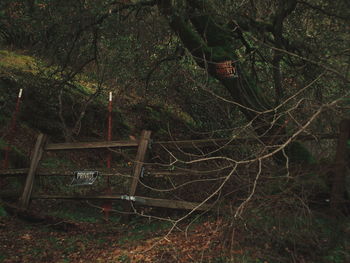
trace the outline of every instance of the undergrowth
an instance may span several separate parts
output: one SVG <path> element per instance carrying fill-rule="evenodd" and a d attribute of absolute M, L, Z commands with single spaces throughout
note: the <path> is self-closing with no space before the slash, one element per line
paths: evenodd
<path fill-rule="evenodd" d="M 224 242 L 230 242 L 238 237 L 239 239 L 235 244 L 243 247 L 243 251 L 242 255 L 236 256 L 231 255 L 231 259 L 224 262 L 267 262 L 271 263 L 298 262 L 346 263 L 350 259 L 349 246 L 350 242 L 349 235 L 349 222 L 347 217 L 337 218 L 331 217 L 326 213 L 315 212 L 310 210 L 306 207 L 300 207 L 295 199 L 295 204 L 285 203 L 283 207 L 275 207 L 271 204 L 267 205 L 255 203 L 255 206 L 251 206 L 242 217 L 237 220 L 232 217 L 227 217 L 225 221 L 226 225 L 222 228 L 224 240 Z"/>

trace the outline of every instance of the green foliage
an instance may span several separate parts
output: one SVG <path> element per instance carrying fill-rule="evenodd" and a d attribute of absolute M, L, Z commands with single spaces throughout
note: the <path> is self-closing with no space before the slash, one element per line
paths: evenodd
<path fill-rule="evenodd" d="M 167 229 L 172 226 L 169 222 L 159 221 L 153 222 L 151 223 L 144 220 L 140 220 L 140 218 L 134 218 L 134 220 L 133 220 L 128 224 L 129 226 L 128 234 L 120 238 L 118 242 L 121 245 L 129 242 L 142 240 L 144 239 L 151 234 L 154 233 L 154 234 L 165 229 Z"/>
<path fill-rule="evenodd" d="M 314 164 L 316 161 L 310 152 L 303 144 L 297 141 L 295 141 L 288 145 L 288 146 L 286 150 L 286 153 L 290 160 L 288 160 L 292 163 L 299 163 Z"/>
<path fill-rule="evenodd" d="M 55 127 L 51 131 L 57 131 L 57 126 L 52 124 L 57 122 L 57 115 L 55 115 L 56 108 L 55 105 L 54 87 L 50 87 L 51 81 L 46 79 L 46 83 L 38 67 L 38 60 L 33 57 L 25 55 L 21 55 L 15 52 L 10 52 L 6 50 L 1 50 L 2 61 L 0 65 L 0 90 L 3 95 L 6 102 L 4 105 L 4 115 L 8 118 L 11 116 L 15 106 L 16 99 L 19 89 L 25 87 L 23 94 L 20 116 L 17 118 L 26 120 L 30 127 L 41 129 L 44 131 L 50 130 L 51 125 Z"/>
<path fill-rule="evenodd" d="M 155 133 L 154 136 L 158 136 L 167 135 L 168 126 L 173 127 L 179 126 L 186 127 L 184 126 L 195 127 L 197 122 L 188 114 L 175 105 L 170 105 L 166 103 L 162 103 L 154 101 L 147 105 L 143 103 L 137 104 L 133 106 L 133 110 L 138 112 L 143 115 L 143 128 L 152 130 Z"/>
<path fill-rule="evenodd" d="M 7 74 L 5 73 L 12 74 L 8 71 L 14 71 L 12 70 L 21 71 L 34 73 L 38 73 L 38 64 L 37 66 L 38 61 L 37 59 L 31 56 L 25 55 L 20 54 L 16 52 L 5 50 L 0 50 L 0 72 L 3 74 Z"/>
<path fill-rule="evenodd" d="M 70 161 L 65 159 L 59 158 L 46 158 L 40 162 L 40 166 L 41 166 L 44 168 L 52 169 L 62 167 L 72 167 L 73 165 Z"/>
<path fill-rule="evenodd" d="M 100 222 L 103 216 L 99 210 L 95 208 L 92 208 L 92 207 L 85 203 L 80 203 L 82 204 L 73 204 L 69 207 L 67 207 L 63 205 L 58 209 L 48 211 L 48 214 L 53 216 L 67 220 L 72 220 L 70 221 L 78 222 L 95 223 Z M 112 222 L 117 223 L 119 222 L 120 218 L 118 217 L 111 217 Z M 55 207 L 59 207 L 59 204 L 58 206 Z"/>
<path fill-rule="evenodd" d="M 3 217 L 5 217 L 7 214 L 5 210 L 1 205 L 1 202 L 0 204 L 0 218 Z"/>
<path fill-rule="evenodd" d="M 252 259 L 256 258 L 263 261 L 274 262 L 278 258 L 280 262 L 289 262 L 291 257 L 298 258 L 302 258 L 308 262 L 339 262 L 344 263 L 349 254 L 345 249 L 349 241 L 349 237 L 344 230 L 347 226 L 347 222 L 346 218 L 333 219 L 327 216 L 320 214 L 305 214 L 298 208 L 297 199 L 293 202 L 285 201 L 285 208 L 277 209 L 265 208 L 254 208 L 243 218 L 246 228 L 244 245 L 250 246 L 253 243 L 256 250 L 254 254 L 261 255 L 258 257 L 252 257 Z M 256 261 L 246 261 L 250 263 Z M 292 210 L 288 211 L 287 207 Z"/>
<path fill-rule="evenodd" d="M 158 231 L 169 228 L 171 225 L 171 223 L 170 222 L 162 221 L 155 221 L 151 223 L 148 223 L 143 220 L 138 219 L 136 218 L 134 222 L 132 224 L 132 228 L 131 232 L 134 233 L 149 233 Z"/>
<path fill-rule="evenodd" d="M 267 194 L 273 195 L 277 195 L 283 193 L 287 189 L 292 192 L 298 195 L 303 191 L 303 198 L 305 198 L 305 201 L 316 202 L 321 204 L 325 204 L 326 200 L 325 200 L 330 194 L 329 179 L 326 174 L 307 173 L 303 175 L 298 175 L 290 174 L 288 177 L 283 174 L 278 173 L 274 179 L 268 181 L 263 187 L 263 191 Z M 321 200 L 314 200 L 319 196 L 325 197 Z M 285 199 L 288 200 L 288 198 Z"/>
<path fill-rule="evenodd" d="M 347 252 L 344 252 L 346 248 L 344 247 L 335 247 L 335 248 L 329 251 L 328 255 L 324 256 L 323 261 L 323 262 L 328 263 L 328 262 L 337 263 L 345 263 L 348 256 L 348 255 L 344 254 Z"/>
<path fill-rule="evenodd" d="M 123 263 L 130 263 L 131 261 L 128 255 L 124 254 L 122 256 L 121 254 L 118 258 L 118 262 Z"/>
<path fill-rule="evenodd" d="M 14 146 L 11 146 L 9 150 L 9 154 L 10 166 L 19 167 L 25 167 L 27 164 L 29 159 L 27 155 L 21 150 L 18 148 Z M 6 141 L 4 139 L 0 138 L 0 159 L 3 160 L 5 153 L 5 149 L 7 152 L 7 147 L 8 145 Z"/>
<path fill-rule="evenodd" d="M 227 257 L 217 257 L 210 261 L 212 263 L 229 263 L 231 262 L 229 258 Z M 241 259 L 240 258 L 240 262 L 244 263 L 247 261 L 244 261 Z"/>
<path fill-rule="evenodd" d="M 68 127 L 74 126 L 77 119 L 84 104 L 87 99 L 96 89 L 96 83 L 86 75 L 78 74 L 73 80 L 69 80 L 65 85 L 59 84 L 64 77 L 58 72 L 56 67 L 47 65 L 40 60 L 32 56 L 22 55 L 16 52 L 4 50 L 0 50 L 0 108 L 1 106 L 0 122 L 8 120 L 11 118 L 19 88 L 25 87 L 18 119 L 26 123 L 30 128 L 37 129 L 52 136 L 58 137 L 62 137 L 63 126 L 59 114 L 60 107 L 58 99 L 60 88 L 63 88 L 62 105 L 62 114 Z M 104 129 L 104 124 L 103 120 L 106 114 L 106 108 L 100 99 L 96 99 L 96 102 L 91 103 L 86 110 L 85 117 L 82 122 L 82 130 L 84 136 L 94 134 L 98 134 L 101 130 L 85 129 L 85 127 L 96 127 L 96 129 Z M 128 124 L 121 115 L 114 119 L 118 122 L 116 126 L 122 134 L 127 134 L 129 130 Z M 100 122 L 100 126 L 95 124 Z"/>
<path fill-rule="evenodd" d="M 0 138 L 0 150 L 2 150 L 6 148 L 7 147 L 7 143 L 3 140 L 5 139 Z"/>

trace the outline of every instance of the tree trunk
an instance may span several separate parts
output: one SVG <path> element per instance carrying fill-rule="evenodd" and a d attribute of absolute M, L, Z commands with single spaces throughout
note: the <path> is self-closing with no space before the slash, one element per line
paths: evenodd
<path fill-rule="evenodd" d="M 332 184 L 331 199 L 331 207 L 333 211 L 338 212 L 342 210 L 345 206 L 346 182 L 346 171 L 348 159 L 348 149 L 347 141 L 350 140 L 350 119 L 344 120 L 340 123 L 339 132 L 339 136 L 336 155 L 335 160 L 335 166 L 334 175 Z"/>
<path fill-rule="evenodd" d="M 220 81 L 230 94 L 234 102 L 238 104 L 241 111 L 244 114 L 248 121 L 252 121 L 252 126 L 258 135 L 268 135 L 285 134 L 285 130 L 283 126 L 284 121 L 280 120 L 271 124 L 274 117 L 273 104 L 251 78 L 239 65 L 238 58 L 234 53 L 241 44 L 238 34 L 236 37 L 225 25 L 213 20 L 209 13 L 210 6 L 207 1 L 187 1 L 190 9 L 191 14 L 188 21 L 185 21 L 184 14 L 181 15 L 179 10 L 175 10 L 170 0 L 162 0 L 157 3 L 161 11 L 168 19 L 171 27 L 179 36 L 184 45 L 191 53 L 198 64 L 203 68 L 207 70 L 208 74 Z"/>
<path fill-rule="evenodd" d="M 196 0 L 186 1 L 186 8 L 176 8 L 171 0 L 158 0 L 158 6 L 163 15 L 168 19 L 170 27 L 177 33 L 185 47 L 189 50 L 199 66 L 206 70 L 209 75 L 219 80 L 231 95 L 232 99 L 238 106 L 240 110 L 245 116 L 258 136 L 263 136 L 268 138 L 261 140 L 266 145 L 271 146 L 280 145 L 283 141 L 283 136 L 279 136 L 277 140 L 273 135 L 286 135 L 286 123 L 283 117 L 279 116 L 275 109 L 275 103 L 271 100 L 270 96 L 262 91 L 254 80 L 238 63 L 239 59 L 235 52 L 239 48 L 243 45 L 247 45 L 246 41 L 242 38 L 242 33 L 238 30 L 233 30 L 225 23 L 218 21 L 221 18 L 213 18 L 214 11 L 209 1 L 203 0 Z M 282 165 L 286 162 L 287 155 L 291 163 L 293 160 L 305 162 L 313 162 L 313 158 L 306 148 L 297 142 L 292 142 L 285 149 L 285 156 L 281 151 L 274 155 L 275 160 Z M 307 157 L 305 160 L 300 160 L 299 156 Z M 283 10 L 290 13 L 292 9 Z"/>

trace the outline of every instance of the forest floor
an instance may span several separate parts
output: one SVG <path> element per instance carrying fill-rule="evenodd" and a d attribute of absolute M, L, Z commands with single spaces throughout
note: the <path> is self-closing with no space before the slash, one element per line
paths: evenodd
<path fill-rule="evenodd" d="M 0 217 L 0 262 L 5 263 L 22 262 L 20 263 L 45 262 L 69 263 L 82 262 L 162 262 L 225 262 L 223 252 L 219 228 L 220 220 L 207 219 L 192 223 L 181 223 L 169 232 L 173 225 L 169 222 L 139 217 L 134 217 L 126 224 L 121 223 L 120 217 L 112 217 L 109 222 L 105 222 L 102 214 L 91 217 L 82 218 L 79 214 L 81 221 L 77 218 L 67 220 L 71 223 L 69 228 L 60 227 L 60 224 L 35 223 L 26 221 L 15 216 L 8 215 Z M 242 249 L 230 250 L 239 257 L 242 253 Z"/>

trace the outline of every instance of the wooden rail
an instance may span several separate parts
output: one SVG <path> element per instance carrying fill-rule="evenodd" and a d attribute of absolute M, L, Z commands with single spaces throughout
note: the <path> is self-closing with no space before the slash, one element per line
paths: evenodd
<path fill-rule="evenodd" d="M 188 140 L 160 141 L 156 141 L 151 144 L 157 146 L 162 146 L 168 148 L 178 148 L 182 149 L 187 148 L 210 147 L 217 146 L 234 145 L 242 143 L 256 143 L 265 139 L 278 138 L 288 138 L 288 136 L 263 136 L 259 137 L 240 137 L 213 139 Z M 339 134 L 318 134 L 314 135 L 299 135 L 296 139 L 303 141 L 317 140 L 334 139 L 338 138 Z"/>
<path fill-rule="evenodd" d="M 48 176 L 72 176 L 74 172 L 70 169 L 51 171 L 47 169 L 38 169 L 39 164 L 43 151 L 73 150 L 111 148 L 120 147 L 138 147 L 137 154 L 135 159 L 133 168 L 89 169 L 100 171 L 101 175 L 113 176 L 116 175 L 126 176 L 132 178 L 129 191 L 129 196 L 134 198 L 134 201 L 146 205 L 180 209 L 193 209 L 197 207 L 198 203 L 183 201 L 159 199 L 147 197 L 139 197 L 135 195 L 142 167 L 145 167 L 145 159 L 148 146 L 151 141 L 150 137 L 151 131 L 143 131 L 139 140 L 133 141 L 114 141 L 92 142 L 64 143 L 52 143 L 45 145 L 46 136 L 42 134 L 39 135 L 34 150 L 29 169 L 0 170 L 0 176 L 10 176 L 27 175 L 23 192 L 18 202 L 22 208 L 27 208 L 31 198 L 50 199 L 93 199 L 116 200 L 123 200 L 125 196 L 118 195 L 96 196 L 84 196 L 80 197 L 74 196 L 32 196 L 32 192 L 35 175 Z M 196 149 L 203 147 L 224 147 L 228 145 L 233 145 L 241 143 L 255 143 L 260 141 L 264 141 L 268 137 L 248 138 L 241 138 L 232 138 L 170 141 L 163 141 L 153 142 L 152 145 L 159 147 L 185 149 L 191 148 Z M 195 174 L 200 175 L 216 174 L 227 171 L 225 168 L 220 171 L 204 171 L 182 170 L 173 171 L 156 169 L 149 168 L 145 170 L 145 175 L 163 176 L 182 175 L 191 175 Z M 320 134 L 316 135 L 302 135 L 298 136 L 297 140 L 313 140 L 334 139 L 339 136 L 336 134 Z M 210 208 L 210 205 L 202 205 L 197 210 L 206 210 Z M 277 138 L 285 139 L 285 136 L 274 136 Z"/>
<path fill-rule="evenodd" d="M 147 168 L 146 164 L 145 167 L 144 176 L 162 177 L 163 176 L 182 176 L 205 175 L 210 175 L 221 174 L 226 172 L 231 168 L 229 167 L 224 169 L 216 170 L 194 170 L 177 168 L 176 170 L 159 169 Z M 111 168 L 110 169 L 104 168 L 97 168 L 83 169 L 85 170 L 94 171 L 98 171 L 101 176 L 125 176 L 132 177 L 131 173 L 132 173 L 133 168 Z M 38 168 L 36 172 L 36 176 L 73 176 L 74 172 L 80 169 L 54 169 L 56 170 L 48 169 Z M 11 177 L 24 176 L 28 174 L 29 168 L 25 168 L 21 169 L 6 169 L 0 170 L 0 177 Z"/>
<path fill-rule="evenodd" d="M 212 209 L 213 205 L 204 204 L 200 205 L 200 203 L 184 201 L 176 200 L 161 199 L 148 197 L 135 196 L 131 197 L 123 195 L 104 195 L 82 196 L 55 195 L 33 195 L 30 199 L 49 199 L 72 200 L 123 200 L 129 202 L 134 202 L 140 204 L 140 205 L 151 206 L 167 208 L 191 210 L 195 209 L 200 211 Z"/>
<path fill-rule="evenodd" d="M 178 209 L 191 210 L 195 209 L 199 211 L 206 211 L 211 209 L 215 206 L 211 204 L 203 204 L 199 206 L 200 203 L 177 200 L 161 199 L 148 197 L 134 196 L 132 201 L 128 196 L 114 194 L 108 195 L 94 195 L 80 196 L 58 195 L 35 195 L 35 194 L 31 196 L 31 199 L 42 200 L 77 200 L 75 201 L 82 200 L 107 200 L 111 201 L 116 200 L 120 200 L 126 202 L 134 202 L 140 205 L 159 207 L 165 208 Z M 10 197 L 15 199 L 19 196 L 12 193 L 2 193 L 0 197 L 9 199 Z"/>
<path fill-rule="evenodd" d="M 66 150 L 87 149 L 94 149 L 105 148 L 126 147 L 137 147 L 138 145 L 138 141 L 105 141 L 101 142 L 87 142 L 67 143 L 54 143 L 48 144 L 45 148 L 46 151 L 62 150 Z"/>
<path fill-rule="evenodd" d="M 194 148 L 199 147 L 222 146 L 228 144 L 249 143 L 255 143 L 259 140 L 268 139 L 272 137 L 270 136 L 268 137 L 244 137 L 222 138 L 191 140 L 158 141 L 152 142 L 152 145 L 157 146 L 161 146 L 169 148 Z M 107 148 L 126 147 L 136 147 L 139 145 L 139 141 L 126 140 L 124 141 L 113 141 L 91 142 L 64 143 L 51 143 L 46 145 L 45 151 L 68 150 L 91 149 Z M 334 139 L 338 138 L 338 134 L 318 134 L 314 135 L 302 135 L 298 136 L 298 140 L 315 140 Z M 272 136 L 278 138 L 283 138 L 287 136 Z"/>
<path fill-rule="evenodd" d="M 38 168 L 36 174 L 36 175 L 41 176 L 73 176 L 74 172 L 80 169 L 48 169 Z M 95 171 L 99 171 L 100 175 L 104 176 L 108 176 L 130 174 L 132 170 L 132 168 L 109 168 L 111 169 L 103 168 L 92 168 L 88 169 L 84 169 L 84 170 Z M 0 176 L 22 176 L 28 174 L 29 169 L 28 168 L 25 168 L 21 169 L 8 169 L 0 170 Z"/>

